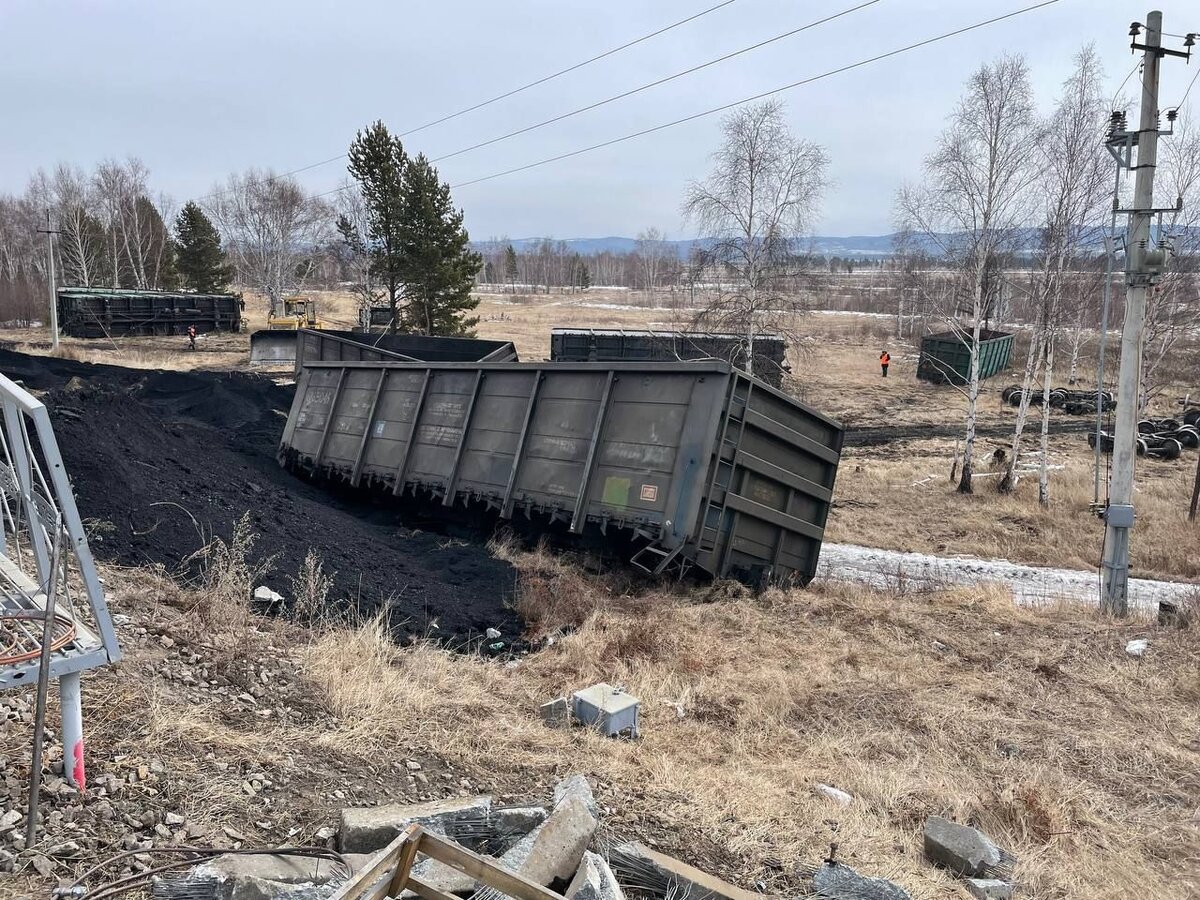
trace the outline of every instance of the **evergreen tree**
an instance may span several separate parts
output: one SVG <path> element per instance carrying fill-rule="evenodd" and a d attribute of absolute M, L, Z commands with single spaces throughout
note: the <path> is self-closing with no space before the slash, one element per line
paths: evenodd
<path fill-rule="evenodd" d="M 579 285 L 581 290 L 586 290 L 590 288 L 592 283 L 589 267 L 587 266 L 586 262 L 582 262 L 581 265 L 579 280 Z"/>
<path fill-rule="evenodd" d="M 405 297 L 407 301 L 407 324 L 416 332 L 427 335 L 469 335 L 479 318 L 467 316 L 479 303 L 471 294 L 474 278 L 482 263 L 482 256 L 470 249 L 468 233 L 463 226 L 463 213 L 453 207 L 448 183 L 439 181 L 437 171 L 422 154 L 409 160 L 404 172 L 401 211 L 402 262 Z"/>
<path fill-rule="evenodd" d="M 365 236 L 371 255 L 370 273 L 378 278 L 386 290 L 391 314 L 390 332 L 395 334 L 401 321 L 400 299 L 405 295 L 406 261 L 404 257 L 406 203 L 405 186 L 408 158 L 399 137 L 393 137 L 381 120 L 358 132 L 349 149 L 349 174 L 358 182 L 366 208 L 367 232 Z M 420 330 L 421 322 L 411 323 Z"/>
<path fill-rule="evenodd" d="M 505 278 L 513 288 L 513 293 L 516 292 L 515 285 L 519 272 L 517 255 L 513 246 L 509 244 L 505 251 L 504 265 L 505 269 Z"/>
<path fill-rule="evenodd" d="M 174 248 L 174 268 L 185 287 L 200 293 L 220 293 L 227 289 L 233 277 L 232 267 L 228 264 L 218 231 L 199 205 L 190 200 L 178 214 L 175 224 L 176 240 Z"/>

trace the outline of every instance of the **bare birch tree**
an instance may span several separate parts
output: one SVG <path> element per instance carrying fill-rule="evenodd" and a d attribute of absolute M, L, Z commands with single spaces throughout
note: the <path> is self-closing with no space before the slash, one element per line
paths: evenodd
<path fill-rule="evenodd" d="M 215 193 L 208 210 L 222 232 L 227 250 L 237 269 L 239 282 L 267 296 L 272 315 L 280 314 L 282 297 L 302 288 L 312 269 L 312 250 L 327 234 L 331 218 L 330 211 L 324 203 L 308 195 L 294 179 L 251 168 L 241 175 L 231 174 L 225 188 Z"/>
<path fill-rule="evenodd" d="M 639 232 L 636 238 L 636 253 L 639 258 L 643 287 L 649 296 L 653 297 L 658 285 L 667 260 L 666 235 L 656 227 L 650 227 Z"/>
<path fill-rule="evenodd" d="M 995 261 L 1005 251 L 1028 214 L 1028 193 L 1035 169 L 1031 158 L 1037 129 L 1027 65 L 1022 57 L 1006 56 L 974 73 L 934 152 L 924 162 L 926 178 L 923 188 L 902 190 L 897 203 L 902 223 L 941 245 L 946 255 L 958 264 L 963 282 L 952 307 L 941 309 L 947 324 L 970 351 L 970 365 L 964 392 L 966 398 L 965 435 L 959 492 L 972 493 L 978 396 L 980 392 L 979 351 L 985 322 L 990 312 Z"/>
<path fill-rule="evenodd" d="M 695 327 L 720 329 L 746 335 L 745 369 L 753 375 L 753 345 L 755 334 L 767 330 L 791 332 L 797 315 L 803 311 L 803 301 L 790 274 L 797 260 L 793 251 L 796 241 L 810 229 L 826 184 L 828 158 L 822 147 L 792 135 L 785 124 L 782 103 L 768 101 L 743 107 L 728 115 L 722 122 L 723 142 L 713 157 L 714 166 L 707 179 L 689 184 L 683 208 L 685 218 L 710 245 L 706 249 L 707 258 L 726 273 L 727 281 L 694 320 Z"/>
<path fill-rule="evenodd" d="M 1063 92 L 1043 132 L 1035 196 L 1040 199 L 1042 222 L 1035 275 L 1030 293 L 1036 315 L 1007 469 L 999 488 L 1014 492 L 1019 481 L 1022 436 L 1036 376 L 1040 374 L 1042 391 L 1039 502 L 1049 503 L 1048 467 L 1050 396 L 1053 386 L 1055 354 L 1067 310 L 1070 288 L 1074 288 L 1077 302 L 1084 282 L 1069 273 L 1095 238 L 1097 225 L 1102 217 L 1108 180 L 1107 155 L 1102 142 L 1108 113 L 1107 98 L 1103 90 L 1103 70 L 1094 46 L 1089 45 L 1076 54 L 1074 71 L 1063 85 Z"/>

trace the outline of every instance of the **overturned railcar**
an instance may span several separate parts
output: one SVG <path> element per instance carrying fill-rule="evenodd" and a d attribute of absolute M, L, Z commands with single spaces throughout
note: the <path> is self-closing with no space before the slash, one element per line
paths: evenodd
<path fill-rule="evenodd" d="M 279 451 L 281 463 L 295 470 L 398 496 L 415 495 L 447 512 L 469 506 L 505 519 L 520 518 L 565 535 L 589 536 L 622 548 L 634 565 L 654 573 L 699 570 L 752 583 L 809 581 L 815 573 L 843 441 L 841 424 L 720 361 L 673 363 L 438 363 L 315 361 L 303 366 Z"/>
<path fill-rule="evenodd" d="M 58 320 L 61 331 L 66 335 L 85 338 L 100 338 L 137 335 L 184 335 L 191 325 L 200 333 L 219 331 L 238 332 L 242 330 L 244 304 L 240 294 L 207 294 L 180 292 L 64 287 L 57 290 Z"/>

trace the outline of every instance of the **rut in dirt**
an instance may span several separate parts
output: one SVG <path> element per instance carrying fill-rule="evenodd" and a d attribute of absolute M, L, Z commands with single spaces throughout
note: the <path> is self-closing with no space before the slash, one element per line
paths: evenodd
<path fill-rule="evenodd" d="M 261 582 L 290 598 L 292 583 L 310 549 L 318 555 L 334 583 L 331 599 L 369 615 L 387 605 L 392 634 L 398 639 L 429 637 L 455 647 L 477 648 L 488 628 L 498 628 L 508 643 L 518 640 L 523 625 L 510 607 L 517 575 L 510 565 L 491 556 L 479 541 L 464 540 L 405 524 L 397 510 L 349 496 L 331 494 L 284 471 L 274 458 L 294 391 L 259 375 L 234 372 L 136 370 L 0 351 L 0 372 L 44 396 L 96 557 L 104 561 L 133 566 L 160 564 L 186 582 L 198 573 L 195 555 L 213 536 L 229 541 L 237 521 L 247 513 L 257 538 L 252 558 L 274 562 Z"/>

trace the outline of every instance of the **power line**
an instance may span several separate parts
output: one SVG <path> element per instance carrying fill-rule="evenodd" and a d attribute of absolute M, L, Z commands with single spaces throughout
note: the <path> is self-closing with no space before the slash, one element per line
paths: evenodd
<path fill-rule="evenodd" d="M 617 53 L 716 11 L 736 1 L 734 0 L 725 1 L 655 31 L 556 72 L 476 104 L 399 134 L 401 137 L 410 135 L 476 110 L 514 95 Z"/>
<path fill-rule="evenodd" d="M 645 129 L 535 162 L 455 184 L 453 188 L 464 187 L 538 167 L 600 149 L 660 131 L 731 109 L 737 106 L 802 86 L 926 46 L 1055 4 L 1061 0 L 1044 0 L 1038 3 L 930 38 L 770 90 L 729 103 Z M 340 188 L 319 196 L 337 192 Z"/>
<path fill-rule="evenodd" d="M 672 81 L 796 35 L 880 2 L 880 0 L 867 0 L 857 5 L 724 55 L 645 84 L 548 119 L 434 158 L 430 162 L 440 162 L 570 118 Z"/>
<path fill-rule="evenodd" d="M 1190 82 L 1183 96 L 1179 102 L 1173 108 L 1177 110 L 1183 107 L 1186 100 L 1197 80 L 1197 77 L 1200 76 L 1200 69 L 1199 67 Z"/>
<path fill-rule="evenodd" d="M 589 58 L 500 94 L 409 130 L 397 134 L 401 137 L 408 136 L 467 114 L 510 97 L 601 60 L 656 37 L 731 5 L 738 0 L 723 0 L 719 3 Z M 264 179 L 260 182 L 266 184 L 339 161 L 347 157 L 347 152 Z M 212 192 L 196 199 L 204 200 L 230 193 L 229 189 Z"/>

